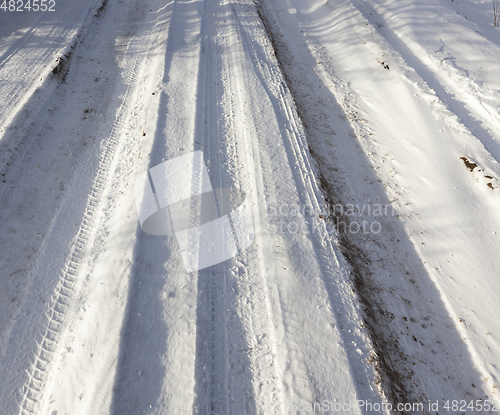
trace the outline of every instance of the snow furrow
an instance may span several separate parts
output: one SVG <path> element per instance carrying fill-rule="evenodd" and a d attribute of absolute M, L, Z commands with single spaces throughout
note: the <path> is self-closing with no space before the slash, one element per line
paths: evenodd
<path fill-rule="evenodd" d="M 426 52 L 418 43 L 404 37 L 391 29 L 391 25 L 375 9 L 369 1 L 351 0 L 352 4 L 360 11 L 376 32 L 388 43 L 389 47 L 402 57 L 404 61 L 427 85 L 441 102 L 458 118 L 458 122 L 463 124 L 478 139 L 497 161 L 500 161 L 500 120 L 500 113 L 498 109 L 500 102 L 496 99 L 489 99 L 484 96 L 483 88 L 474 87 L 473 83 L 468 75 L 467 70 L 459 67 L 454 69 L 452 64 L 448 64 L 452 67 L 443 71 L 443 65 L 450 60 L 454 60 L 453 55 L 440 61 L 435 57 Z M 494 62 L 495 55 L 489 58 Z M 500 56 L 496 56 L 498 62 L 500 62 Z M 496 85 L 487 85 L 492 88 Z"/>
<path fill-rule="evenodd" d="M 94 22 L 93 13 L 103 0 L 91 0 L 85 2 L 69 1 L 54 12 L 43 12 L 28 32 L 5 52 L 0 62 L 0 90 L 1 104 L 5 110 L 0 115 L 0 138 L 8 131 L 15 116 L 29 100 L 35 91 L 53 88 L 54 84 L 50 79 L 53 71 L 60 59 L 67 59 L 68 53 L 78 44 L 80 35 L 85 33 Z M 23 75 L 33 82 L 23 82 L 19 80 L 19 71 L 23 71 Z M 13 20 L 17 21 L 21 16 L 14 16 Z M 33 53 L 23 53 L 28 49 Z"/>

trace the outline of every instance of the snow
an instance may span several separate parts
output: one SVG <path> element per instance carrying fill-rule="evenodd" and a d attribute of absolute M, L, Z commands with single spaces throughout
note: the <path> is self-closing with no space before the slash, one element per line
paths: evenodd
<path fill-rule="evenodd" d="M 500 346 L 499 292 L 500 178 L 500 35 L 488 1 L 406 0 L 348 0 L 172 1 L 68 0 L 57 3 L 55 12 L 0 12 L 0 373 L 0 406 L 5 414 L 88 414 L 191 413 L 278 414 L 318 412 L 371 414 L 448 412 L 445 402 L 457 399 L 473 405 L 465 413 L 494 413 L 499 410 L 478 407 L 480 400 L 498 401 Z M 170 204 L 174 232 L 146 228 L 147 218 Z M 425 410 L 397 408 L 397 403 L 425 403 Z M 207 202 L 218 208 L 204 212 Z"/>

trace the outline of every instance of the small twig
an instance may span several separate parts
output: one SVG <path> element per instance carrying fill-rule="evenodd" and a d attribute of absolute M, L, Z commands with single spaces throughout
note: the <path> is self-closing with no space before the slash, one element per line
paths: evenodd
<path fill-rule="evenodd" d="M 16 271 L 10 274 L 9 277 L 15 274 L 26 270 L 22 269 L 17 271 Z"/>
<path fill-rule="evenodd" d="M 40 295 L 41 294 L 37 294 L 39 295 L 39 297 L 44 304 L 46 303 L 42 298 Z"/>
<path fill-rule="evenodd" d="M 494 26 L 497 27 L 499 26 L 500 20 L 500 5 L 498 1 L 499 0 L 493 0 L 494 19 Z"/>

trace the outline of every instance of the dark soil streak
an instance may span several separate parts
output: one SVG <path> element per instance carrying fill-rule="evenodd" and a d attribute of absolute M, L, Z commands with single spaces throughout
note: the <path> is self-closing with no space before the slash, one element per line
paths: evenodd
<path fill-rule="evenodd" d="M 411 381 L 413 373 L 404 363 L 408 358 L 402 351 L 398 343 L 398 338 L 387 329 L 390 319 L 394 318 L 372 294 L 377 291 L 375 285 L 370 283 L 372 279 L 368 257 L 358 245 L 353 240 L 353 236 L 348 233 L 345 226 L 339 226 L 339 224 L 351 223 L 349 217 L 331 209 L 327 209 L 329 213 L 326 218 L 335 224 L 339 235 L 338 243 L 341 252 L 351 267 L 351 279 L 353 286 L 353 290 L 357 295 L 364 312 L 364 324 L 372 343 L 374 354 L 367 360 L 373 363 L 379 377 L 377 382 L 388 400 L 395 408 L 398 402 L 410 402 L 419 400 L 410 391 L 407 386 Z M 311 127 L 298 99 L 291 80 L 283 63 L 283 58 L 281 50 L 274 37 L 269 22 L 261 8 L 260 4 L 256 3 L 258 14 L 262 22 L 288 88 L 295 105 L 296 110 L 305 130 L 308 141 Z M 324 177 L 327 172 L 331 174 L 331 169 L 309 145 L 309 150 L 318 165 L 318 179 L 327 205 L 332 206 L 343 204 L 338 192 L 330 182 Z M 405 367 L 406 372 L 401 371 L 401 366 Z"/>
<path fill-rule="evenodd" d="M 58 78 L 60 82 L 65 83 L 65 80 L 69 72 L 70 67 L 73 53 L 81 43 L 83 40 L 80 33 L 76 37 L 76 38 L 70 48 L 69 52 L 60 57 L 56 58 L 56 66 L 52 69 L 52 73 L 53 77 Z M 95 18 L 99 18 L 107 5 L 109 0 L 103 0 L 101 4 L 97 9 L 94 15 Z"/>
<path fill-rule="evenodd" d="M 372 273 L 369 268 L 367 257 L 359 246 L 354 243 L 345 226 L 338 226 L 349 222 L 349 217 L 329 208 L 330 214 L 326 216 L 334 223 L 339 234 L 339 249 L 351 267 L 351 278 L 354 289 L 362 305 L 364 314 L 363 318 L 365 328 L 368 332 L 375 354 L 372 361 L 379 376 L 378 380 L 386 396 L 394 407 L 399 402 L 412 402 L 412 395 L 406 386 L 411 379 L 412 373 L 403 373 L 395 367 L 402 361 L 407 360 L 399 346 L 397 337 L 384 328 L 388 326 L 388 320 L 394 317 L 373 297 L 374 285 L 370 283 Z M 319 182 L 326 202 L 330 207 L 342 202 L 335 190 L 324 177 L 321 172 L 322 163 L 320 158 L 310 149 L 312 155 L 320 167 Z"/>

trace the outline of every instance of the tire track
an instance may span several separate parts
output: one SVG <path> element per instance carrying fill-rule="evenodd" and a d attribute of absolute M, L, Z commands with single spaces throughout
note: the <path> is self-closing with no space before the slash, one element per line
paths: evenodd
<path fill-rule="evenodd" d="M 253 251 L 242 251 L 237 257 L 201 271 L 198 275 L 196 390 L 195 413 L 239 414 L 270 413 L 279 413 L 282 406 L 279 396 L 281 389 L 274 369 L 276 350 L 272 325 L 270 323 L 270 309 L 265 274 L 264 259 Z M 230 115 L 237 110 L 237 122 L 246 121 L 248 115 L 238 112 L 244 99 L 240 93 L 243 85 L 237 83 L 244 78 L 233 68 L 236 63 L 235 51 L 240 49 L 241 39 L 235 36 L 233 10 L 228 2 L 206 4 L 203 34 L 207 35 L 204 51 L 207 55 L 199 73 L 206 73 L 206 78 L 200 80 L 199 104 L 203 109 L 198 120 L 204 135 L 203 145 L 212 185 L 226 187 L 235 186 L 245 191 L 250 199 L 253 192 L 248 192 L 249 182 L 242 179 L 245 168 L 234 159 L 238 154 L 247 166 L 258 166 L 251 155 L 251 139 L 246 133 L 243 139 L 238 136 L 236 127 Z"/>
<path fill-rule="evenodd" d="M 306 206 L 312 206 L 319 213 L 322 209 L 318 199 L 321 193 L 311 173 L 314 169 L 307 153 L 308 148 L 302 128 L 298 123 L 292 97 L 284 82 L 281 69 L 274 59 L 272 49 L 262 50 L 262 44 L 266 37 L 266 32 L 259 20 L 262 16 L 259 7 L 249 3 L 237 4 L 231 3 L 241 35 L 241 43 L 254 68 L 254 72 L 273 104 L 277 116 L 284 118 L 279 121 L 286 145 L 286 152 L 290 166 L 298 166 L 293 171 L 294 184 L 301 196 L 301 203 Z M 310 350 L 300 350 L 301 358 L 296 355 L 297 351 L 288 350 L 285 356 L 277 357 L 277 338 L 282 344 L 290 323 L 297 324 L 284 318 L 282 309 L 288 309 L 290 305 L 279 288 L 269 289 L 273 284 L 292 278 L 289 269 L 293 267 L 285 252 L 289 249 L 292 242 L 275 235 L 274 246 L 267 247 L 273 252 L 274 264 L 267 274 L 274 276 L 271 284 L 265 273 L 261 274 L 258 286 L 263 288 L 262 296 L 267 308 L 267 316 L 266 331 L 273 334 L 263 342 L 268 354 L 274 358 L 271 369 L 261 364 L 262 379 L 271 378 L 265 388 L 260 389 L 256 388 L 256 396 L 262 399 L 257 403 L 267 402 L 266 411 L 273 410 L 269 413 L 279 413 L 290 407 L 290 396 L 287 402 L 283 394 L 283 383 L 287 376 L 286 371 L 293 367 L 295 378 L 308 379 L 318 401 L 326 397 L 323 384 L 317 382 L 316 374 L 306 373 L 313 368 L 302 368 L 295 361 L 309 358 Z M 320 292 L 325 291 L 329 293 L 334 319 L 340 322 L 340 326 L 348 326 L 348 316 L 359 319 L 361 312 L 353 300 L 350 286 L 338 271 L 332 270 L 332 263 L 340 267 L 345 266 L 338 263 L 337 257 L 325 229 L 322 227 L 322 236 L 314 242 L 315 255 L 321 268 L 321 283 L 318 287 Z M 360 347 L 371 351 L 369 339 L 357 330 L 343 335 L 354 368 L 353 373 L 359 385 L 361 396 L 374 402 L 378 399 L 371 386 L 375 379 L 375 373 L 369 366 L 360 361 L 358 353 Z M 245 123 L 246 127 L 240 134 L 247 137 L 245 142 L 254 142 L 258 134 L 251 126 L 252 122 L 245 113 L 240 119 L 248 118 Z M 252 161 L 249 165 L 262 166 L 258 146 L 254 144 L 255 150 L 245 150 L 234 153 L 252 155 Z M 278 206 L 270 194 L 265 196 L 270 206 Z M 270 323 L 271 318 L 275 322 L 280 320 L 281 326 L 275 330 Z M 334 282 L 343 288 L 333 289 L 325 289 Z M 257 172 L 256 176 L 269 176 L 268 172 Z M 230 68 L 238 68 L 236 57 Z M 261 205 L 260 211 L 267 211 L 268 206 Z M 259 249 L 262 264 L 264 264 L 263 252 Z M 240 79 L 244 77 L 235 75 L 229 79 Z M 246 102 L 245 97 L 240 97 L 240 102 Z M 260 184 L 262 189 L 270 185 Z M 239 93 L 242 88 L 234 87 Z M 239 107 L 236 102 L 231 108 Z M 255 215 L 260 217 L 256 208 Z M 343 290 L 343 297 L 339 294 Z M 349 347 L 353 343 L 356 347 Z"/>
<path fill-rule="evenodd" d="M 238 291 L 240 299 L 235 306 L 235 311 L 240 319 L 243 331 L 239 339 L 232 338 L 231 344 L 239 345 L 235 351 L 234 345 L 230 358 L 234 372 L 243 364 L 238 355 L 244 352 L 246 364 L 242 369 L 251 372 L 242 379 L 239 393 L 244 395 L 245 408 L 239 407 L 230 413 L 259 413 L 280 414 L 284 411 L 283 386 L 277 362 L 276 334 L 272 321 L 277 319 L 273 314 L 269 280 L 266 275 L 270 274 L 266 260 L 260 242 L 256 240 L 252 247 L 240 253 L 235 260 L 235 265 L 231 270 L 231 275 L 236 278 L 234 285 Z M 236 187 L 246 190 L 247 198 L 252 199 L 254 223 L 263 222 L 260 212 L 267 210 L 262 203 L 256 205 L 259 191 L 256 178 L 263 189 L 264 185 L 260 178 L 266 174 L 261 167 L 260 150 L 255 142 L 256 133 L 255 124 L 256 120 L 243 109 L 249 86 L 244 83 L 245 76 L 240 70 L 239 58 L 248 53 L 255 53 L 254 47 L 248 47 L 253 41 L 241 21 L 242 14 L 252 22 L 256 22 L 254 4 L 236 3 L 225 0 L 222 4 L 226 20 L 226 31 L 221 43 L 228 52 L 223 55 L 223 77 L 226 87 L 222 102 L 227 113 L 233 113 L 235 118 L 226 116 L 225 128 L 231 136 L 226 152 L 229 159 L 230 169 L 240 173 L 235 176 Z M 234 399 L 238 392 L 234 386 L 231 395 Z M 252 172 L 248 170 L 249 165 L 257 171 Z M 243 125 L 243 129 L 236 126 Z"/>
<path fill-rule="evenodd" d="M 197 414 L 230 414 L 228 375 L 230 370 L 228 343 L 228 323 L 226 313 L 228 309 L 227 296 L 227 272 L 228 260 L 198 272 L 198 295 L 196 317 L 197 331 L 196 335 L 195 390 L 195 398 L 193 412 Z M 211 183 L 213 188 L 223 187 L 223 183 L 221 155 L 223 138 L 219 126 L 221 111 L 219 107 L 220 90 L 219 36 L 215 22 L 219 20 L 219 1 L 204 1 L 204 8 L 201 32 L 203 37 L 202 44 L 202 55 L 200 59 L 199 82 L 197 96 L 195 139 L 201 140 L 204 157 Z"/>
<path fill-rule="evenodd" d="M 34 358 L 29 375 L 29 379 L 25 387 L 20 406 L 20 413 L 24 415 L 35 413 L 44 392 L 52 361 L 57 354 L 60 340 L 77 286 L 80 268 L 96 232 L 95 225 L 101 204 L 103 191 L 109 179 L 111 169 L 120 137 L 126 123 L 128 112 L 128 100 L 131 96 L 134 88 L 140 60 L 141 45 L 131 45 L 132 54 L 127 60 L 131 63 L 124 69 L 124 82 L 126 86 L 121 105 L 110 128 L 106 125 L 100 130 L 98 136 L 108 137 L 101 151 L 96 174 L 92 184 L 84 215 L 77 233 L 75 242 L 50 302 L 49 310 L 46 316 L 47 320 L 45 333 L 39 344 L 39 349 Z M 102 25 L 106 25 L 106 21 L 102 20 Z"/>

